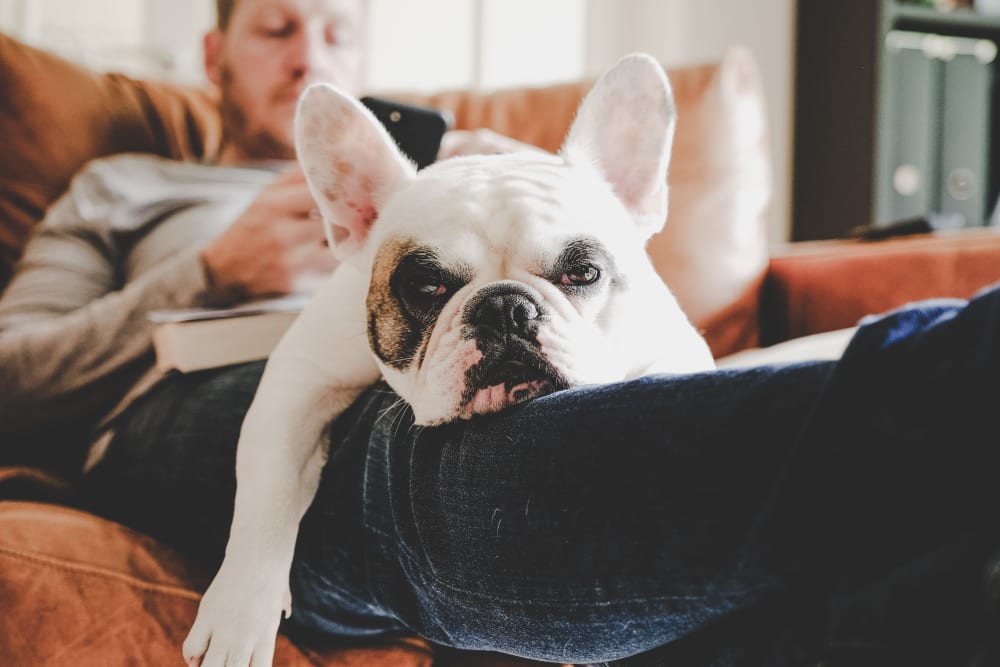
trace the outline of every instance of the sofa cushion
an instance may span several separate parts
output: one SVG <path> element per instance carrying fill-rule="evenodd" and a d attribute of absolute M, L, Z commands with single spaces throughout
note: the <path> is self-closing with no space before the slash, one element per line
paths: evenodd
<path fill-rule="evenodd" d="M 716 356 L 757 343 L 757 294 L 767 261 L 766 220 L 770 176 L 760 80 L 750 52 L 734 47 L 718 63 L 669 69 L 679 116 L 669 177 L 671 214 L 663 232 L 653 237 L 649 247 L 653 262 L 695 324 L 704 331 Z M 32 227 L 65 188 L 73 174 L 90 159 L 118 152 L 139 151 L 186 159 L 213 155 L 219 147 L 222 132 L 213 94 L 199 88 L 132 79 L 123 75 L 95 73 L 0 34 L 0 145 L 6 146 L 6 158 L 0 165 L 0 291 L 5 283 Z M 537 88 L 520 88 L 480 94 L 465 91 L 407 98 L 451 109 L 459 129 L 486 127 L 552 151 L 559 146 L 591 81 Z"/>
<path fill-rule="evenodd" d="M 985 287 L 1000 281 L 1000 228 L 973 228 L 878 241 L 840 240 L 801 242 L 775 248 L 763 294 L 762 342 L 768 345 L 785 340 L 856 325 L 862 317 L 887 311 L 911 302 L 932 298 L 968 298 Z"/>
<path fill-rule="evenodd" d="M 43 503 L 0 501 L 0 597 L 4 613 L 0 615 L 0 662 L 5 665 L 66 665 L 85 666 L 130 665 L 155 667 L 181 663 L 180 647 L 195 616 L 201 590 L 207 585 L 207 573 L 190 570 L 180 558 L 154 540 L 115 524 L 72 509 Z M 275 664 L 293 666 L 342 665 L 429 666 L 434 661 L 430 645 L 413 638 L 366 639 L 364 644 L 300 648 L 281 635 L 276 646 Z"/>
<path fill-rule="evenodd" d="M 209 573 L 190 567 L 176 553 L 151 538 L 114 523 L 68 507 L 48 503 L 0 500 L 0 609 L 0 665 L 103 667 L 110 664 L 150 667 L 180 663 L 180 647 L 195 617 L 201 592 L 210 583 Z M 443 649 L 414 637 L 366 638 L 356 641 L 333 638 L 300 638 L 294 644 L 282 633 L 276 645 L 274 665 L 322 667 L 428 667 L 434 665 L 457 667 L 530 667 L 539 663 L 493 653 Z M 0 468 L 0 481 L 31 472 Z"/>
<path fill-rule="evenodd" d="M 769 261 L 767 213 L 771 194 L 771 165 L 762 84 L 752 53 L 742 48 L 731 48 L 716 65 L 684 69 L 672 76 L 679 116 L 669 176 L 671 211 L 663 231 L 651 240 L 649 250 L 654 263 L 693 322 L 703 330 L 716 358 L 758 343 L 759 292 Z"/>

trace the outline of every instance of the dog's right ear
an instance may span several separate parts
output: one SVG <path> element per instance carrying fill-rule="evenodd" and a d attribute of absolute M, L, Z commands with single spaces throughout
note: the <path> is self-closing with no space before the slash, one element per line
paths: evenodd
<path fill-rule="evenodd" d="M 676 110 L 671 87 L 663 69 L 655 59 L 645 54 L 633 54 L 623 58 L 597 81 L 582 102 L 561 151 L 568 160 L 585 159 L 596 166 L 628 209 L 640 230 L 647 238 L 662 228 L 667 214 L 667 172 L 676 121 Z"/>
<path fill-rule="evenodd" d="M 295 121 L 295 139 L 297 156 L 322 215 L 331 249 L 338 258 L 345 259 L 361 248 L 382 207 L 393 191 L 416 174 L 416 168 L 399 150 L 387 131 L 368 109 L 357 100 L 328 84 L 319 83 L 308 87 L 298 104 Z"/>

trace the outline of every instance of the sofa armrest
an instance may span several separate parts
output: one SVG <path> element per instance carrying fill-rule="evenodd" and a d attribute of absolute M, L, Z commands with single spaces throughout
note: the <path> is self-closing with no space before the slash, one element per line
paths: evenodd
<path fill-rule="evenodd" d="M 766 345 L 797 337 L 853 326 L 865 315 L 881 313 L 913 301 L 943 297 L 968 298 L 985 286 L 1000 281 L 1000 229 L 986 228 L 954 231 L 877 241 L 840 240 L 793 243 L 774 249 L 763 288 L 761 312 L 761 341 Z"/>

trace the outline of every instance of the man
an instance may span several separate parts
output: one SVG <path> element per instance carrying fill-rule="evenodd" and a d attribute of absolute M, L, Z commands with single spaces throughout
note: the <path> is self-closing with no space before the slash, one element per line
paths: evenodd
<path fill-rule="evenodd" d="M 88 443 L 95 440 L 89 465 L 98 460 L 111 435 L 109 427 L 114 417 L 162 378 L 153 368 L 149 310 L 213 305 L 310 289 L 335 267 L 305 181 L 294 160 L 293 121 L 298 96 L 309 83 L 326 80 L 357 94 L 363 81 L 367 0 L 218 0 L 218 26 L 204 37 L 206 76 L 219 89 L 225 142 L 213 163 L 185 163 L 144 156 L 119 156 L 93 162 L 74 179 L 69 192 L 54 205 L 24 253 L 20 268 L 0 300 L 0 429 L 7 444 L 6 460 L 25 460 L 78 471 Z M 480 133 L 448 136 L 445 155 L 475 150 L 502 150 L 518 144 L 497 135 Z"/>

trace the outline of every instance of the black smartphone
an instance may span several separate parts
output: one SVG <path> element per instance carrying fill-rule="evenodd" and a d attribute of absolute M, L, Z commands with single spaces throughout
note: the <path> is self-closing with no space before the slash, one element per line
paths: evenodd
<path fill-rule="evenodd" d="M 453 116 L 449 111 L 428 107 L 407 104 L 380 97 L 366 96 L 360 100 L 378 119 L 388 131 L 404 154 L 415 162 L 418 169 L 428 166 L 436 160 L 443 134 L 453 125 Z"/>

